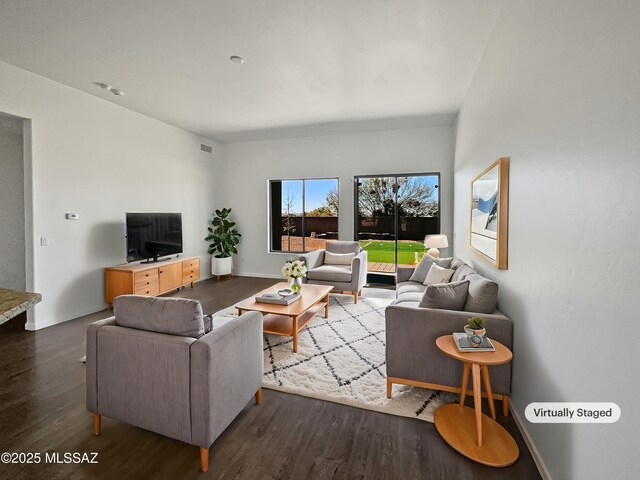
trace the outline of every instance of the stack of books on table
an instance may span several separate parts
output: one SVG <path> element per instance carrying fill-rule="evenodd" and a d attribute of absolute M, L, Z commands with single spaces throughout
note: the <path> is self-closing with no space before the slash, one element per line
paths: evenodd
<path fill-rule="evenodd" d="M 265 303 L 281 305 L 289 305 L 301 297 L 301 293 L 292 293 L 284 295 L 277 292 L 270 292 L 264 294 L 260 296 L 255 296 L 255 301 L 259 303 Z"/>
<path fill-rule="evenodd" d="M 477 346 L 473 346 L 467 334 L 465 333 L 453 333 L 453 338 L 455 343 L 457 347 L 460 352 L 490 352 L 495 351 L 495 348 L 487 336 L 483 337 L 481 344 Z"/>

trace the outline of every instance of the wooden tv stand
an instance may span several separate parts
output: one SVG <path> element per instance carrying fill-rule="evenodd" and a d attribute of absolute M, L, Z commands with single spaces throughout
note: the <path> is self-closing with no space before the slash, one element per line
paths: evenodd
<path fill-rule="evenodd" d="M 189 284 L 194 288 L 194 282 L 200 278 L 200 257 L 190 257 L 142 264 L 118 265 L 105 268 L 105 301 L 111 309 L 114 298 L 120 295 L 129 294 L 157 296 Z"/>

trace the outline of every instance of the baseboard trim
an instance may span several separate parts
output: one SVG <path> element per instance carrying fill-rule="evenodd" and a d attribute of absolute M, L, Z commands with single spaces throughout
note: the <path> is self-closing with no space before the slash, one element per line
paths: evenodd
<path fill-rule="evenodd" d="M 553 480 L 538 450 L 525 427 L 523 422 L 514 405 L 513 401 L 511 401 L 510 410 L 516 425 L 522 436 L 530 452 L 540 474 L 544 480 Z"/>
<path fill-rule="evenodd" d="M 233 274 L 235 276 L 245 277 L 264 278 L 280 279 L 282 281 L 286 281 L 288 280 L 281 275 L 273 274 L 258 273 L 246 272 L 238 272 Z"/>

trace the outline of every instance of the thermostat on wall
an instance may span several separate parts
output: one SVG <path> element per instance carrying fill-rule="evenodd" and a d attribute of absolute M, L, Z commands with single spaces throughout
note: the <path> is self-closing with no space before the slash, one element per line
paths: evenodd
<path fill-rule="evenodd" d="M 65 216 L 66 219 L 71 220 L 79 220 L 79 214 L 75 213 L 66 213 Z"/>

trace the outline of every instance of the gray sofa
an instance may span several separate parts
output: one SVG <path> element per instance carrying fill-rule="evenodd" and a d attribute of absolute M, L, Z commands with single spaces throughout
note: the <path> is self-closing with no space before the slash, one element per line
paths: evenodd
<path fill-rule="evenodd" d="M 462 331 L 469 318 L 480 314 L 485 320 L 487 336 L 498 341 L 512 350 L 512 321 L 495 308 L 498 292 L 498 285 L 480 275 L 460 259 L 429 259 L 425 262 L 433 262 L 454 270 L 451 280 L 452 285 L 468 282 L 468 290 L 461 310 L 424 307 L 429 301 L 427 287 L 419 282 L 410 280 L 415 272 L 414 268 L 402 267 L 398 269 L 396 286 L 397 298 L 385 311 L 386 331 L 387 398 L 391 398 L 393 384 L 412 385 L 457 393 L 461 391 L 463 365 L 440 352 L 434 342 L 440 336 Z M 490 368 L 491 384 L 495 399 L 502 400 L 504 416 L 508 415 L 508 401 L 511 389 L 511 363 Z"/>
<path fill-rule="evenodd" d="M 114 317 L 90 324 L 87 329 L 86 382 L 86 409 L 93 413 L 95 434 L 99 436 L 102 415 L 200 447 L 201 471 L 208 470 L 208 448 L 255 395 L 255 403 L 260 403 L 263 368 L 262 336 L 262 315 L 258 312 L 250 312 L 233 319 L 212 319 L 212 331 L 205 334 L 205 324 L 200 303 L 195 300 L 124 295 L 114 299 Z"/>
<path fill-rule="evenodd" d="M 301 256 L 300 260 L 304 262 L 308 269 L 306 279 L 307 283 L 323 285 L 329 285 L 334 287 L 333 293 L 343 292 L 352 294 L 356 304 L 367 279 L 367 252 L 362 249 L 357 241 L 327 241 L 326 246 L 326 251 L 335 254 L 350 254 L 354 252 L 355 256 L 349 265 L 325 264 L 325 250 L 312 251 Z"/>

